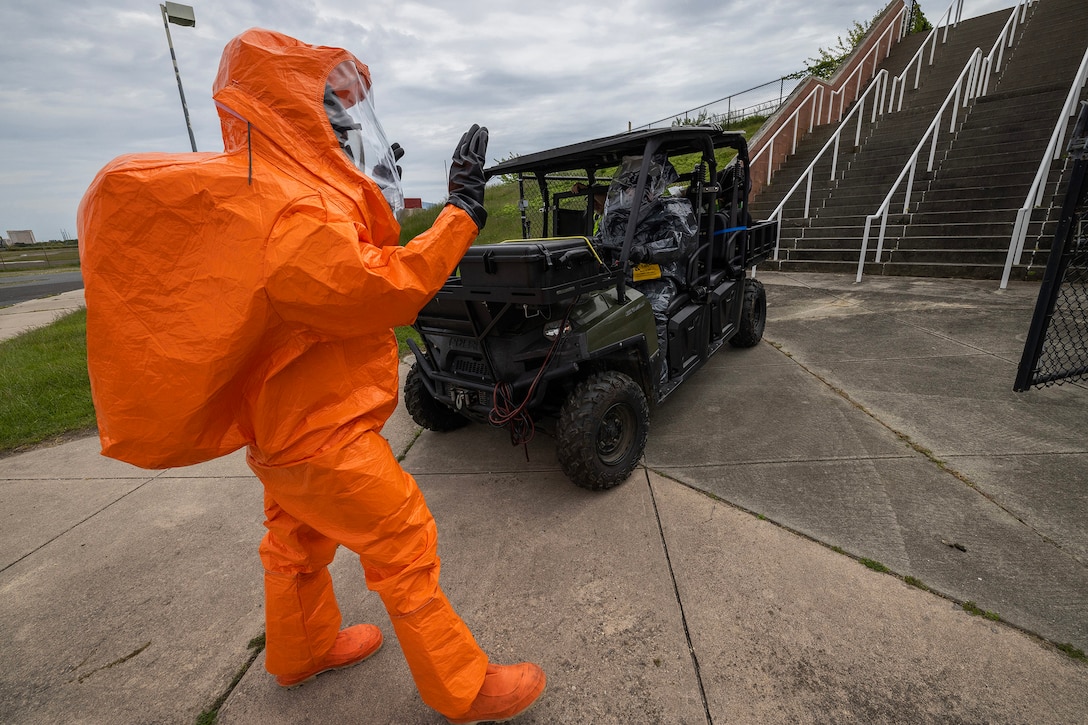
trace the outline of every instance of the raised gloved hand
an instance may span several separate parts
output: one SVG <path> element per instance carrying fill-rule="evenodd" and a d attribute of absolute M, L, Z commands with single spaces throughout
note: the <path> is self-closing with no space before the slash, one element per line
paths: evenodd
<path fill-rule="evenodd" d="M 483 171 L 488 140 L 487 128 L 475 124 L 463 135 L 453 154 L 449 180 L 449 194 L 448 203 L 455 205 L 468 213 L 478 228 L 482 230 L 486 222 L 487 213 L 483 206 L 485 179 Z"/>
<path fill-rule="evenodd" d="M 398 178 L 403 178 L 403 171 L 398 162 L 403 156 L 405 152 L 399 143 L 393 142 L 390 147 L 394 157 L 395 167 L 397 172 Z"/>
<path fill-rule="evenodd" d="M 385 164 L 384 160 L 377 163 L 373 171 L 373 178 L 383 186 L 388 183 L 394 182 L 398 179 L 402 179 L 403 173 L 401 166 L 395 163 L 403 157 L 405 151 L 399 144 L 394 142 L 390 147 L 390 151 L 393 157 L 396 173 L 396 177 L 393 176 L 393 171 Z"/>

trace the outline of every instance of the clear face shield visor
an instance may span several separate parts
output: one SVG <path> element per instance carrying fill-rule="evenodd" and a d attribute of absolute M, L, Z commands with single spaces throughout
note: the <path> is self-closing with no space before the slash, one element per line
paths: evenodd
<path fill-rule="evenodd" d="M 395 215 L 404 209 L 404 196 L 394 154 L 375 112 L 372 88 L 353 62 L 340 63 L 329 75 L 324 93 L 324 106 L 330 123 L 342 150 L 360 171 L 377 183 Z"/>

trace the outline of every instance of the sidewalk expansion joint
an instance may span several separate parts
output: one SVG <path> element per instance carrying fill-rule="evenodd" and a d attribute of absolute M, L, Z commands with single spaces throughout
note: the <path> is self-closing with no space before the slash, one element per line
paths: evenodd
<path fill-rule="evenodd" d="M 648 469 L 642 468 L 644 473 L 653 508 L 664 553 L 666 565 L 668 569 L 679 611 L 690 658 L 694 669 L 707 724 L 713 725 L 713 720 L 710 710 L 699 662 L 693 643 L 678 583 L 669 553 L 668 545 L 656 499 L 648 473 Z"/>
<path fill-rule="evenodd" d="M 1072 646 L 1048 637 L 1015 622 L 1010 621 L 993 613 L 979 610 L 973 602 L 961 599 L 951 594 L 935 588 L 910 575 L 904 575 L 880 563 L 823 541 L 809 533 L 768 517 L 761 513 L 728 500 L 685 481 L 674 478 L 657 468 L 647 468 L 664 479 L 703 495 L 717 502 L 760 520 L 791 534 L 853 560 L 877 573 L 893 577 L 913 587 L 954 604 L 972 616 L 985 616 L 996 623 L 1017 631 L 1037 641 L 1057 649 L 1076 661 L 1084 661 L 1084 653 Z M 944 541 L 945 545 L 957 546 Z M 673 568 L 669 562 L 670 574 Z M 668 553 L 666 548 L 666 559 L 668 562 Z M 662 539 L 664 545 L 664 535 L 662 531 Z M 656 500 L 654 506 L 656 514 Z"/>
<path fill-rule="evenodd" d="M 101 513 L 160 477 L 165 471 L 161 471 L 152 476 L 148 477 L 143 483 L 126 492 L 117 498 L 57 534 L 17 559 L 0 568 L 1 573 L 21 562 L 72 531 Z"/>
<path fill-rule="evenodd" d="M 198 719 L 197 723 L 215 723 L 219 711 L 229 698 L 252 666 L 256 659 L 265 648 L 265 633 L 252 639 L 247 646 L 250 651 L 245 662 L 235 674 L 224 690 L 217 698 L 201 715 Z"/>
<path fill-rule="evenodd" d="M 737 468 L 778 465 L 870 461 L 892 461 L 909 460 L 915 457 L 909 453 L 899 454 L 892 454 L 886 453 L 869 455 L 842 455 L 811 457 L 781 458 L 767 458 L 742 461 L 717 461 L 663 464 L 647 465 L 653 470 L 676 470 L 717 469 L 727 465 L 731 468 Z"/>
<path fill-rule="evenodd" d="M 913 440 L 910 436 L 889 424 L 852 397 L 844 390 L 838 387 L 779 346 L 772 343 L 773 347 L 804 371 L 820 382 L 856 409 L 890 432 L 911 449 L 934 465 L 938 470 L 951 476 L 1029 531 L 1043 542 L 1057 549 L 1081 566 L 1086 564 L 1065 550 L 1062 546 L 1030 524 L 1023 518 L 985 491 L 967 476 L 936 456 L 932 451 Z"/>

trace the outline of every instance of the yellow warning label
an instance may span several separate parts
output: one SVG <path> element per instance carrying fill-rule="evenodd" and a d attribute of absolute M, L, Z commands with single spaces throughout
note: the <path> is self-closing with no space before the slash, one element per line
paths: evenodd
<path fill-rule="evenodd" d="M 632 270 L 632 275 L 633 281 L 637 282 L 661 278 L 661 270 L 660 265 L 643 263 L 634 266 Z"/>

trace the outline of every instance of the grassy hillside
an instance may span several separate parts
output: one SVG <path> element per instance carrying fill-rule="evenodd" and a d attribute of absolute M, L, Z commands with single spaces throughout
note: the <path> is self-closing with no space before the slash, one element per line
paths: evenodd
<path fill-rule="evenodd" d="M 522 238 L 520 213 L 518 207 L 519 196 L 517 182 L 500 183 L 494 182 L 486 187 L 484 204 L 488 212 L 488 220 L 476 243 L 487 244 Z M 431 209 L 413 212 L 406 215 L 402 221 L 401 244 L 405 243 L 429 228 L 443 208 L 436 207 Z M 765 121 L 764 117 L 755 117 L 730 127 L 730 130 L 741 130 L 750 139 Z M 679 158 L 675 162 L 678 173 L 690 172 L 699 158 L 697 154 Z M 716 158 L 719 169 L 729 163 L 736 154 L 730 149 L 719 149 Z"/>
<path fill-rule="evenodd" d="M 488 212 L 488 218 L 484 229 L 477 241 L 478 244 L 487 244 L 505 240 L 521 238 L 521 219 L 517 204 L 519 198 L 517 183 L 488 185 L 485 191 L 485 207 Z M 430 228 L 443 208 L 439 207 L 409 213 L 401 221 L 401 243 L 403 244 Z"/>

